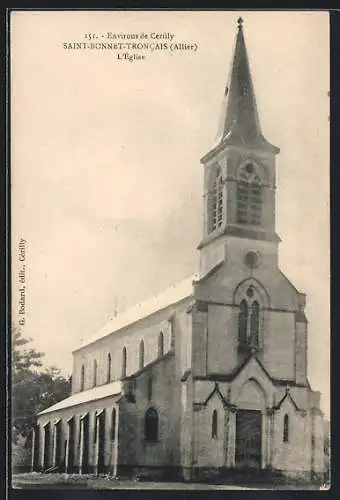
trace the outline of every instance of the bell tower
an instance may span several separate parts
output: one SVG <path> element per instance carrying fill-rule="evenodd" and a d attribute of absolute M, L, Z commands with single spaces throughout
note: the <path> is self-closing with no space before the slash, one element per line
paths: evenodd
<path fill-rule="evenodd" d="M 251 249 L 255 242 L 265 247 L 265 252 L 275 261 L 277 257 L 277 249 L 280 239 L 275 231 L 275 158 L 280 149 L 264 139 L 261 128 L 244 36 L 243 20 L 239 17 L 235 45 L 228 84 L 225 90 L 217 141 L 214 146 L 201 160 L 204 170 L 204 209 L 203 238 L 199 245 L 201 256 L 201 273 L 204 274 L 225 257 L 227 241 L 234 241 L 230 247 L 237 251 L 237 246 Z"/>

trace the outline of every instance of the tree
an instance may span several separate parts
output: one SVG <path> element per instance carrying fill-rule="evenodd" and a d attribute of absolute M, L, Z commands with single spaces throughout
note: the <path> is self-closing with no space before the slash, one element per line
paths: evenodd
<path fill-rule="evenodd" d="M 43 353 L 35 351 L 35 349 L 22 349 L 22 347 L 28 344 L 31 340 L 23 337 L 21 332 L 18 328 L 13 328 L 12 333 L 12 368 L 14 377 L 19 377 L 25 375 L 26 372 L 42 366 L 41 358 L 45 355 Z"/>
<path fill-rule="evenodd" d="M 17 444 L 19 436 L 23 436 L 25 439 L 26 446 L 30 446 L 31 438 L 31 431 L 36 419 L 36 414 L 70 395 L 70 379 L 66 379 L 56 367 L 43 368 L 42 360 L 44 353 L 39 352 L 28 346 L 31 340 L 23 337 L 21 331 L 14 327 L 12 337 L 12 441 Z"/>

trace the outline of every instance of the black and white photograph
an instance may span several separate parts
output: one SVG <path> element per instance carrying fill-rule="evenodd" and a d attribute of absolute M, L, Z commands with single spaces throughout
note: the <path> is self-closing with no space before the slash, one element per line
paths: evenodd
<path fill-rule="evenodd" d="M 331 484 L 330 407 L 330 165 L 329 138 L 330 60 L 329 12 L 323 11 L 144 10 L 17 10 L 10 12 L 11 228 L 11 481 L 14 489 L 166 490 L 328 490 Z"/>

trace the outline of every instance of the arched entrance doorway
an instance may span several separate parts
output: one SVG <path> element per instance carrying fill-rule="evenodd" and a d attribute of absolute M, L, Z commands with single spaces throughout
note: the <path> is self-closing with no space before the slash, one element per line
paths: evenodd
<path fill-rule="evenodd" d="M 236 418 L 236 436 L 235 459 L 235 463 L 236 467 L 255 469 L 261 469 L 261 464 L 262 454 L 261 450 L 262 446 L 262 415 L 260 410 L 255 410 L 241 409 L 237 411 Z"/>
<path fill-rule="evenodd" d="M 235 448 L 235 465 L 238 468 L 253 469 L 262 469 L 264 443 L 263 424 L 265 406 L 265 393 L 257 381 L 253 379 L 249 379 L 242 387 L 239 393 L 237 401 L 236 425 Z"/>

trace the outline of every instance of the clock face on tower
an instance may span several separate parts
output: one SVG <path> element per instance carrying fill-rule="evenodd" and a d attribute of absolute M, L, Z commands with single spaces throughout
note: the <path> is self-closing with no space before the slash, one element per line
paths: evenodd
<path fill-rule="evenodd" d="M 257 268 L 260 264 L 260 255 L 258 252 L 252 251 L 248 251 L 245 256 L 244 261 L 245 264 L 248 268 L 253 269 Z"/>

